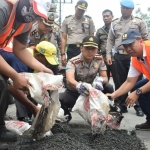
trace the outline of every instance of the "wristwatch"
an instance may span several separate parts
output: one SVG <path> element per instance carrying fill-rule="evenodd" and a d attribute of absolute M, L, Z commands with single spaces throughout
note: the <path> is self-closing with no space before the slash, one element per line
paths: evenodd
<path fill-rule="evenodd" d="M 136 93 L 137 95 L 141 95 L 142 93 L 142 91 L 139 87 L 137 90 L 136 88 Z"/>
<path fill-rule="evenodd" d="M 65 55 L 65 53 L 61 53 L 61 56 Z"/>

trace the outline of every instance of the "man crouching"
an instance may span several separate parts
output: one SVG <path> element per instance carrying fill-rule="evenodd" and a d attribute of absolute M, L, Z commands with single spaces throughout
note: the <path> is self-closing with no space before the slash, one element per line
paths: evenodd
<path fill-rule="evenodd" d="M 83 39 L 81 47 L 80 46 L 81 53 L 77 56 L 69 60 L 66 67 L 67 88 L 64 93 L 60 93 L 59 97 L 61 104 L 61 106 L 65 113 L 65 115 L 69 115 L 68 119 L 68 123 L 72 118 L 70 112 L 67 108 L 72 109 L 76 102 L 80 94 L 83 95 L 87 92 L 85 87 L 84 86 L 84 82 L 92 84 L 94 80 L 94 87 L 104 93 L 108 93 L 108 90 L 111 94 L 114 90 L 112 85 L 108 83 L 108 80 L 106 70 L 107 70 L 102 55 L 98 54 L 97 55 L 98 47 L 98 40 L 96 37 L 92 36 L 88 36 Z M 99 76 L 96 75 L 100 74 L 99 75 Z"/>

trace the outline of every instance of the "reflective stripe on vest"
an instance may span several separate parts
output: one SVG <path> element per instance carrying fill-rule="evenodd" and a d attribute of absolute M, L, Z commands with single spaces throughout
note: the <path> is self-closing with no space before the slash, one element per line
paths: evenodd
<path fill-rule="evenodd" d="M 150 40 L 146 41 L 144 41 L 145 46 L 146 56 L 145 58 L 148 66 L 148 71 L 147 69 L 143 63 L 139 61 L 138 61 L 136 57 L 132 57 L 132 63 L 133 67 L 137 69 L 137 70 L 143 74 L 150 80 Z"/>
<path fill-rule="evenodd" d="M 32 23 L 21 23 L 17 29 L 18 30 L 14 30 L 13 27 L 15 20 L 16 12 L 16 8 L 19 0 L 6 0 L 9 2 L 13 5 L 12 11 L 9 18 L 7 23 L 5 27 L 0 30 L 0 47 L 2 48 L 6 47 L 13 37 L 17 36 L 18 35 L 26 32 L 29 31 L 32 25 Z"/>

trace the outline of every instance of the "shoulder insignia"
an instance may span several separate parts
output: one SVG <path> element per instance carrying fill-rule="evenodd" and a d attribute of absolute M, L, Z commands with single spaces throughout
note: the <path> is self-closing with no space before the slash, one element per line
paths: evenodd
<path fill-rule="evenodd" d="M 119 19 L 120 18 L 117 18 L 115 19 L 111 21 L 113 22 Z"/>
<path fill-rule="evenodd" d="M 137 17 L 133 17 L 141 20 L 144 20 L 142 18 L 135 16 Z"/>
<path fill-rule="evenodd" d="M 91 17 L 87 15 L 84 16 L 91 19 Z"/>
<path fill-rule="evenodd" d="M 97 60 L 103 60 L 103 56 L 100 54 L 96 54 L 94 58 Z"/>
<path fill-rule="evenodd" d="M 77 64 L 83 61 L 83 60 L 79 58 L 74 58 L 76 59 L 71 60 L 72 64 Z"/>
<path fill-rule="evenodd" d="M 30 31 L 30 36 L 32 36 L 37 32 L 35 28 L 31 33 Z"/>
<path fill-rule="evenodd" d="M 67 18 L 68 18 L 72 16 L 73 15 L 69 15 L 69 16 L 64 17 Z"/>

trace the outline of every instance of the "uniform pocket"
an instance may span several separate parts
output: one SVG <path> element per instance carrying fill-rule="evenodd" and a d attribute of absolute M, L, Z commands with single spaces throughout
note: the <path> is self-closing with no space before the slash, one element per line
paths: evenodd
<path fill-rule="evenodd" d="M 117 38 L 121 36 L 122 36 L 122 31 L 121 33 L 122 29 L 122 26 L 121 25 L 117 25 L 114 27 L 115 37 Z"/>
<path fill-rule="evenodd" d="M 68 34 L 74 32 L 76 29 L 74 24 L 68 24 Z"/>
<path fill-rule="evenodd" d="M 89 24 L 85 24 L 84 22 L 85 33 L 89 33 Z"/>

